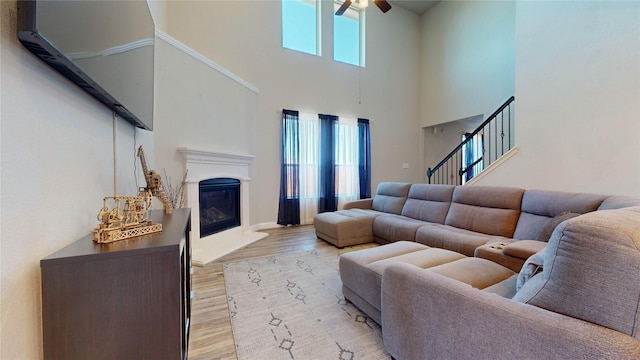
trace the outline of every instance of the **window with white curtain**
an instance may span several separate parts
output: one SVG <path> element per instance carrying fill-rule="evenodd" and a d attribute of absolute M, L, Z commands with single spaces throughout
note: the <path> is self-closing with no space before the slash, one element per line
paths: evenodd
<path fill-rule="evenodd" d="M 370 193 L 370 170 L 368 126 L 368 120 L 306 113 L 290 110 L 283 110 L 282 169 L 278 223 L 282 225 L 311 224 L 315 215 L 320 211 L 334 211 L 330 207 L 342 208 L 345 202 L 358 199 Z M 332 164 L 328 168 L 325 162 L 328 156 Z M 323 150 L 323 144 L 332 144 Z"/>
<path fill-rule="evenodd" d="M 342 208 L 344 202 L 358 199 L 360 194 L 359 181 L 359 167 L 358 124 L 356 118 L 346 118 L 340 117 L 337 126 L 335 148 L 336 177 L 339 181 L 336 181 L 336 193 L 338 196 L 338 208 Z"/>
<path fill-rule="evenodd" d="M 299 146 L 300 150 L 299 179 L 300 215 L 302 224 L 309 224 L 313 222 L 313 218 L 318 212 L 317 206 L 318 202 L 318 182 L 319 176 L 318 172 L 320 140 L 319 115 L 299 112 Z M 358 199 L 359 195 L 358 150 L 358 126 L 356 118 L 346 118 L 340 117 L 336 127 L 335 155 L 336 173 L 336 193 L 338 197 L 338 207 L 341 208 L 344 202 Z"/>
<path fill-rule="evenodd" d="M 317 209 L 318 197 L 318 174 L 320 131 L 318 118 L 317 114 L 299 113 L 299 141 L 300 153 L 299 176 L 300 190 L 299 194 L 300 200 L 300 218 L 302 224 L 309 224 L 313 222 L 314 216 L 318 213 Z"/>

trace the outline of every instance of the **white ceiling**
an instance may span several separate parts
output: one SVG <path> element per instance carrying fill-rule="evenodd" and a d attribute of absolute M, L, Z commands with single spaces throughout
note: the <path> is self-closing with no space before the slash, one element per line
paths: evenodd
<path fill-rule="evenodd" d="M 423 14 L 433 6 L 441 0 L 387 0 L 393 6 L 398 6 L 415 13 L 419 15 Z"/>

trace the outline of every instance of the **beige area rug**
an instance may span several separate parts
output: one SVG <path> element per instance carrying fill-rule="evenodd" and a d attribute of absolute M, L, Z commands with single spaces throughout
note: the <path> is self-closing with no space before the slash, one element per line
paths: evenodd
<path fill-rule="evenodd" d="M 225 264 L 223 268 L 232 326 L 238 358 L 242 360 L 281 359 L 390 359 L 383 346 L 380 326 L 367 316 L 345 300 L 342 294 L 338 266 L 339 251 L 334 248 L 311 251 Z"/>

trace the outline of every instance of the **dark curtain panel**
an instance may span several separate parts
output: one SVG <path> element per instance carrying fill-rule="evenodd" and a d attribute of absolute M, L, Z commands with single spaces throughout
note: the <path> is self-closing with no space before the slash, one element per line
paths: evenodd
<path fill-rule="evenodd" d="M 282 110 L 282 154 L 280 191 L 278 217 L 277 223 L 281 225 L 300 225 L 299 170 L 300 150 L 299 145 L 300 141 L 299 136 L 299 117 L 297 111 L 287 110 Z"/>
<path fill-rule="evenodd" d="M 359 167 L 359 177 L 360 199 L 371 198 L 371 161 L 370 138 L 370 131 L 369 120 L 358 118 L 358 131 L 359 161 L 358 159 Z"/>
<path fill-rule="evenodd" d="M 335 153 L 335 138 L 338 116 L 319 114 L 320 124 L 320 155 L 319 178 L 319 189 L 318 212 L 319 213 L 337 210 L 337 197 L 335 192 L 336 184 Z"/>

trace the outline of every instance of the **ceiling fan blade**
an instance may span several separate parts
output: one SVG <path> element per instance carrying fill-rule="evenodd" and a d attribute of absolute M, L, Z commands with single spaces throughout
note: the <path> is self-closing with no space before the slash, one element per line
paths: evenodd
<path fill-rule="evenodd" d="M 335 15 L 339 16 L 341 15 L 348 9 L 352 2 L 350 1 L 352 0 L 345 0 L 341 7 L 336 11 Z"/>
<path fill-rule="evenodd" d="M 384 13 L 388 12 L 391 8 L 391 5 L 385 0 L 373 0 L 374 2 L 380 10 Z"/>

